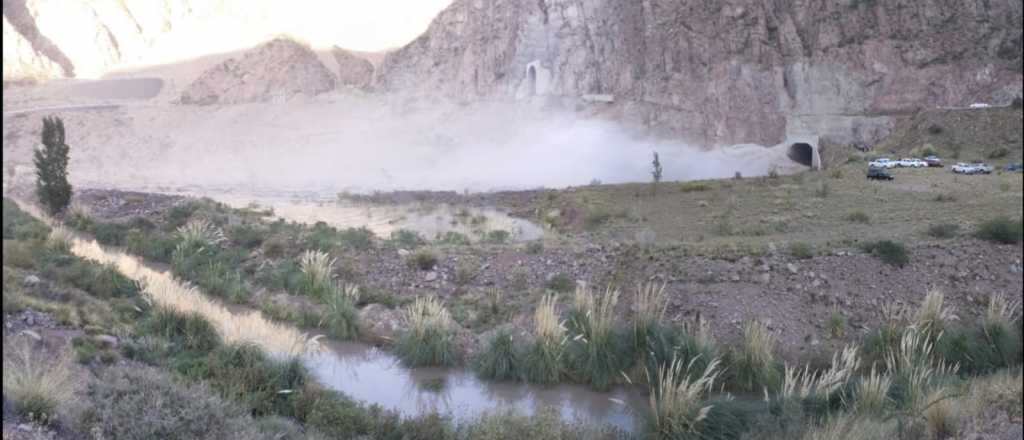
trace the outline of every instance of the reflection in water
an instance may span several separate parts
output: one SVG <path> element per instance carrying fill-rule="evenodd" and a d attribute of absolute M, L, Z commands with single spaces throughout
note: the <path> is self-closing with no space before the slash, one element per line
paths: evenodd
<path fill-rule="evenodd" d="M 599 393 L 578 385 L 541 386 L 517 383 L 482 382 L 467 370 L 432 368 L 408 369 L 401 365 L 396 357 L 372 347 L 356 343 L 340 343 L 327 346 L 324 352 L 307 355 L 306 363 L 320 382 L 357 400 L 393 409 L 410 416 L 433 412 L 452 415 L 457 420 L 470 420 L 486 411 L 500 409 L 511 409 L 521 414 L 529 415 L 539 408 L 552 407 L 559 411 L 563 420 L 610 425 L 629 431 L 635 431 L 638 421 L 635 409 L 645 407 L 645 397 L 639 389 L 618 387 L 607 393 Z M 446 386 L 437 391 L 425 389 L 422 382 L 443 379 Z"/>

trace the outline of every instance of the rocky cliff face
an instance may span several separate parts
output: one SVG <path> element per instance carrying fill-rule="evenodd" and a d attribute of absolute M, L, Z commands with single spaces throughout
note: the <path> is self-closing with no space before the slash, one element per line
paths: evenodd
<path fill-rule="evenodd" d="M 440 15 L 422 37 L 385 58 L 374 83 L 378 88 L 426 95 L 439 94 L 463 100 L 499 97 L 509 99 L 602 101 L 603 113 L 707 145 L 753 142 L 771 145 L 796 135 L 811 134 L 843 143 L 870 143 L 885 134 L 888 114 L 945 106 L 965 106 L 975 102 L 1002 104 L 1021 94 L 1022 1 L 1014 0 L 737 0 L 709 2 L 693 0 L 458 0 Z"/>
<path fill-rule="evenodd" d="M 296 96 L 312 96 L 332 90 L 335 85 L 335 77 L 311 49 L 294 41 L 286 39 L 277 39 L 245 52 L 241 57 L 228 59 L 206 71 L 182 92 L 180 100 L 181 104 L 196 104 L 200 105 L 289 100 Z"/>

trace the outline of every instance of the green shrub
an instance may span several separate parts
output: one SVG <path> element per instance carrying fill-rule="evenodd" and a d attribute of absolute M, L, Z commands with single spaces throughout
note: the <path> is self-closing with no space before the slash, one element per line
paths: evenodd
<path fill-rule="evenodd" d="M 974 234 L 977 238 L 1001 244 L 1013 244 L 1020 243 L 1024 234 L 1024 229 L 1021 221 L 1013 221 L 1006 217 L 998 217 L 981 224 L 977 226 Z"/>
<path fill-rule="evenodd" d="M 959 231 L 959 225 L 951 223 L 942 223 L 938 224 L 933 224 L 928 227 L 927 234 L 934 238 L 947 239 L 956 237 Z"/>
<path fill-rule="evenodd" d="M 305 237 L 303 243 L 304 248 L 329 252 L 339 243 L 337 229 L 321 221 L 314 224 Z"/>
<path fill-rule="evenodd" d="M 257 346 L 250 344 L 229 344 L 218 348 L 209 354 L 207 361 L 207 372 L 199 377 L 206 379 L 212 387 L 231 400 L 242 404 L 258 416 L 274 414 L 288 416 L 295 415 L 291 399 L 292 394 L 302 389 L 307 379 L 307 373 L 298 359 L 292 358 L 280 360 L 269 357 Z"/>
<path fill-rule="evenodd" d="M 327 328 L 333 338 L 341 340 L 355 339 L 359 332 L 359 314 L 355 306 L 359 298 L 359 290 L 354 286 L 347 286 L 342 289 L 335 289 L 334 293 L 326 299 L 322 322 L 323 326 Z"/>
<path fill-rule="evenodd" d="M 790 244 L 789 249 L 790 255 L 798 259 L 808 259 L 813 258 L 814 252 L 813 248 L 809 244 L 802 242 L 795 242 Z"/>
<path fill-rule="evenodd" d="M 708 183 L 697 181 L 691 181 L 689 182 L 684 182 L 680 184 L 679 188 L 682 193 L 699 192 L 703 192 L 711 190 L 713 188 Z"/>
<path fill-rule="evenodd" d="M 122 246 L 125 244 L 128 233 L 128 229 L 126 225 L 118 223 L 113 223 L 102 222 L 94 224 L 93 233 L 99 243 L 110 246 Z"/>
<path fill-rule="evenodd" d="M 399 337 L 395 346 L 395 353 L 408 365 L 412 367 L 425 366 L 437 366 L 450 365 L 455 362 L 454 327 L 450 314 L 438 300 L 431 298 L 419 298 L 404 310 L 404 319 L 408 327 Z"/>
<path fill-rule="evenodd" d="M 438 261 L 437 255 L 429 249 L 422 249 L 411 254 L 408 260 L 408 264 L 415 269 L 426 271 L 431 270 L 435 267 Z"/>
<path fill-rule="evenodd" d="M 551 277 L 546 284 L 547 288 L 554 291 L 563 293 L 572 291 L 575 286 L 575 282 L 567 274 L 559 273 Z"/>
<path fill-rule="evenodd" d="M 486 233 L 484 240 L 485 242 L 493 244 L 504 244 L 508 242 L 511 236 L 509 232 L 505 230 L 493 230 Z"/>
<path fill-rule="evenodd" d="M 1010 150 L 1004 147 L 999 147 L 988 151 L 986 154 L 986 158 L 991 159 L 1000 159 L 1009 156 Z"/>
<path fill-rule="evenodd" d="M 479 274 L 479 262 L 471 258 L 467 258 L 460 262 L 459 263 L 456 268 L 454 280 L 455 284 L 459 286 L 464 286 L 473 282 Z"/>
<path fill-rule="evenodd" d="M 595 229 L 603 225 L 611 220 L 613 216 L 611 212 L 602 208 L 594 208 L 588 211 L 584 219 L 584 224 L 587 229 Z"/>
<path fill-rule="evenodd" d="M 389 241 L 396 247 L 407 249 L 414 249 L 426 243 L 417 232 L 406 229 L 398 229 L 391 233 Z"/>
<path fill-rule="evenodd" d="M 364 227 L 358 228 L 348 228 L 338 232 L 338 240 L 342 246 L 352 249 L 359 250 L 365 250 L 371 248 L 373 244 L 374 235 L 372 231 Z"/>
<path fill-rule="evenodd" d="M 19 206 L 11 200 L 5 197 L 2 206 L 3 210 L 2 215 L 3 230 L 2 235 L 4 240 L 16 239 L 19 240 L 43 240 L 47 238 L 50 232 L 50 228 L 27 213 L 21 210 Z"/>
<path fill-rule="evenodd" d="M 527 243 L 525 248 L 525 252 L 529 254 L 537 255 L 543 253 L 544 249 L 544 243 L 540 240 L 535 240 Z"/>
<path fill-rule="evenodd" d="M 202 267 L 199 271 L 198 276 L 194 281 L 206 294 L 227 299 L 232 302 L 237 303 L 243 303 L 249 298 L 249 291 L 242 280 L 241 275 L 238 271 L 233 271 L 229 269 L 220 261 L 216 261 Z"/>
<path fill-rule="evenodd" d="M 279 258 L 283 256 L 288 246 L 287 241 L 284 237 L 274 236 L 264 241 L 262 248 L 264 255 L 270 258 Z"/>
<path fill-rule="evenodd" d="M 447 231 L 443 236 L 439 236 L 437 240 L 439 243 L 456 246 L 463 246 L 471 244 L 470 239 L 464 234 L 454 231 Z"/>
<path fill-rule="evenodd" d="M 847 220 L 853 223 L 869 224 L 871 220 L 869 215 L 862 211 L 854 211 L 847 216 Z"/>
<path fill-rule="evenodd" d="M 222 400 L 203 385 L 185 385 L 154 369 L 134 366 L 111 368 L 103 372 L 100 379 L 91 381 L 85 394 L 88 405 L 79 422 L 83 432 L 88 432 L 106 438 L 131 439 L 237 439 L 260 438 L 251 430 L 252 419 L 233 403 Z"/>
<path fill-rule="evenodd" d="M 240 246 L 246 249 L 255 249 L 260 247 L 264 242 L 266 231 L 263 230 L 250 224 L 236 225 L 228 229 L 228 238 L 231 243 L 235 245 Z"/>
<path fill-rule="evenodd" d="M 483 349 L 477 356 L 474 363 L 474 369 L 482 379 L 503 381 L 519 379 L 519 358 L 512 332 L 506 328 L 501 328 L 489 339 Z"/>
<path fill-rule="evenodd" d="M 155 232 L 149 233 L 137 229 L 133 229 L 127 232 L 125 239 L 125 245 L 128 252 L 135 255 L 143 257 L 144 259 L 156 262 L 167 263 L 171 261 L 171 257 L 177 242 L 174 238 L 164 234 Z"/>
<path fill-rule="evenodd" d="M 878 241 L 865 243 L 863 246 L 864 251 L 876 256 L 884 262 L 891 265 L 901 267 L 909 263 L 910 259 L 909 253 L 903 244 L 889 240 Z"/>
<path fill-rule="evenodd" d="M 176 346 L 184 349 L 202 352 L 209 351 L 221 345 L 221 339 L 213 325 L 198 313 L 183 313 L 164 307 L 155 307 L 141 325 L 143 333 L 161 337 L 169 341 Z"/>

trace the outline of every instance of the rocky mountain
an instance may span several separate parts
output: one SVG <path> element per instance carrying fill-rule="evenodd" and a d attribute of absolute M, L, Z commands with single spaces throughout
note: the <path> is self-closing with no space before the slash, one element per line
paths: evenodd
<path fill-rule="evenodd" d="M 311 49 L 292 40 L 279 38 L 245 52 L 239 57 L 229 59 L 207 70 L 181 93 L 181 104 L 196 104 L 201 105 L 272 101 L 284 101 L 296 96 L 313 96 L 335 89 L 336 76 L 325 66 Z M 350 75 L 346 78 L 349 82 L 354 75 Z M 350 64 L 356 61 L 348 60 Z"/>
<path fill-rule="evenodd" d="M 870 144 L 888 132 L 890 115 L 925 108 L 964 106 L 977 102 L 1004 104 L 1021 95 L 1022 2 L 1018 0 L 735 0 L 713 2 L 694 0 L 458 0 L 438 16 L 424 35 L 405 47 L 386 56 L 374 82 L 379 89 L 425 95 L 439 94 L 463 101 L 499 98 L 596 106 L 616 118 L 706 145 L 745 143 L 774 144 L 806 133 L 844 144 Z"/>
<path fill-rule="evenodd" d="M 356 55 L 349 51 L 335 46 L 330 52 L 336 66 L 336 73 L 339 85 L 349 86 L 359 88 L 365 88 L 371 85 L 374 72 L 374 65 L 368 60 Z"/>

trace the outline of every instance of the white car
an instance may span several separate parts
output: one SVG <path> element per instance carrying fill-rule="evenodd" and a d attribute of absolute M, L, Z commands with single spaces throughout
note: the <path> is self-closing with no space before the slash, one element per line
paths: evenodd
<path fill-rule="evenodd" d="M 991 106 L 990 104 L 984 103 L 975 103 L 970 105 L 971 110 L 972 109 L 979 109 L 990 108 Z"/>
<path fill-rule="evenodd" d="M 993 168 L 982 163 L 958 163 L 952 167 L 952 172 L 960 174 L 990 174 Z"/>
<path fill-rule="evenodd" d="M 869 167 L 876 168 L 880 168 L 887 169 L 896 167 L 898 163 L 897 161 L 893 161 L 887 158 L 879 158 L 869 163 Z"/>
<path fill-rule="evenodd" d="M 923 168 L 928 166 L 927 162 L 920 159 L 914 158 L 904 158 L 896 162 L 898 166 L 902 167 Z"/>

